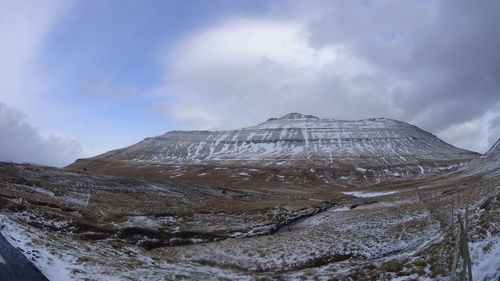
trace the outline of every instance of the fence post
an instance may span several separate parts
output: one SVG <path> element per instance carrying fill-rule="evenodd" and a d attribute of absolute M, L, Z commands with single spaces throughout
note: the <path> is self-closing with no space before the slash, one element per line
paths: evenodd
<path fill-rule="evenodd" d="M 468 205 L 467 203 L 465 210 L 465 234 L 467 234 L 469 229 L 469 217 L 468 219 L 469 213 L 468 209 Z"/>
<path fill-rule="evenodd" d="M 455 230 L 454 217 L 454 200 L 452 196 L 451 207 L 451 232 L 453 238 Z"/>
<path fill-rule="evenodd" d="M 472 277 L 471 262 L 469 249 L 468 244 L 468 232 L 470 227 L 469 216 L 468 204 L 466 205 L 465 214 L 465 230 L 463 234 L 464 255 L 464 261 L 467 266 L 468 280 L 472 281 Z"/>
<path fill-rule="evenodd" d="M 465 226 L 459 215 L 458 219 L 460 226 L 461 232 L 462 232 L 460 240 L 461 240 L 461 250 L 463 259 L 462 276 L 462 280 L 466 280 L 465 279 L 467 273 L 467 280 L 472 281 L 472 277 L 471 262 L 469 249 L 468 244 L 468 225 Z M 467 207 L 466 209 L 466 220 L 468 214 Z"/>
<path fill-rule="evenodd" d="M 457 232 L 455 244 L 453 259 L 451 273 L 450 277 L 450 281 L 455 281 L 456 279 L 456 268 L 458 261 L 459 251 L 460 245 L 461 229 L 462 228 L 458 227 Z M 458 215 L 459 219 L 460 221 L 460 215 Z"/>

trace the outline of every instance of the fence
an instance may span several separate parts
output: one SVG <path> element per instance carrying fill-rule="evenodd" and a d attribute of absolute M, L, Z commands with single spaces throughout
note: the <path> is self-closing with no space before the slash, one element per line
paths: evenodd
<path fill-rule="evenodd" d="M 457 222 L 458 226 L 456 236 L 454 252 L 453 256 L 451 272 L 450 277 L 450 281 L 455 281 L 459 277 L 461 278 L 458 280 L 466 281 L 464 280 L 472 281 L 472 266 L 468 244 L 469 225 L 468 216 L 468 207 L 465 210 L 465 223 L 463 222 L 460 214 L 457 215 L 458 218 Z M 462 269 L 459 276 L 457 276 L 457 268 L 460 256 L 462 261 Z"/>

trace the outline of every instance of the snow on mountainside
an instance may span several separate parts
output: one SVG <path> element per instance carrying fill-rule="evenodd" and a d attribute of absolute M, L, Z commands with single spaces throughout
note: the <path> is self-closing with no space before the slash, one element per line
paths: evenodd
<path fill-rule="evenodd" d="M 260 186 L 275 187 L 285 185 L 317 186 L 319 184 L 336 185 L 344 185 L 375 184 L 385 180 L 410 179 L 442 174 L 457 170 L 471 160 L 480 157 L 477 153 L 457 148 L 446 143 L 430 133 L 410 124 L 385 118 L 375 118 L 351 121 L 331 119 L 323 119 L 310 115 L 292 113 L 279 118 L 272 118 L 261 124 L 237 130 L 215 131 L 173 131 L 159 136 L 148 138 L 136 144 L 91 158 L 78 160 L 66 168 L 76 171 L 88 171 L 93 173 L 143 178 L 153 180 L 203 184 L 245 187 Z"/>
<path fill-rule="evenodd" d="M 500 139 L 498 140 L 497 140 L 495 144 L 485 153 L 483 157 L 490 159 L 496 159 L 496 160 L 500 159 Z"/>
<path fill-rule="evenodd" d="M 103 160 L 142 162 L 164 164 L 203 164 L 210 163 L 241 164 L 258 163 L 262 165 L 292 165 L 308 163 L 319 165 L 338 165 L 365 162 L 374 165 L 405 163 L 416 163 L 423 160 L 468 160 L 476 157 L 476 153 L 456 148 L 442 141 L 433 135 L 410 124 L 385 118 L 377 118 L 352 121 L 329 119 L 320 119 L 314 116 L 292 113 L 279 118 L 272 118 L 261 124 L 239 130 L 217 131 L 175 131 L 147 139 L 129 147 L 109 152 L 96 158 Z"/>
<path fill-rule="evenodd" d="M 482 173 L 486 173 L 488 177 L 495 177 L 500 176 L 500 139 L 495 142 L 490 149 L 480 157 L 471 161 L 464 166 L 462 170 L 469 174 L 481 172 Z"/>

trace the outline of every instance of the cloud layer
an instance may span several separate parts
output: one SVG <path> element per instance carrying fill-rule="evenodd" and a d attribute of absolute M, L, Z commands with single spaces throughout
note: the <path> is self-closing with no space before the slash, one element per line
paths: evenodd
<path fill-rule="evenodd" d="M 500 10 L 500 3 L 496 1 L 473 3 L 465 1 L 419 1 L 411 2 L 389 1 L 300 1 L 290 9 L 278 12 L 266 18 L 233 18 L 221 21 L 186 38 L 176 46 L 168 50 L 164 60 L 164 83 L 153 91 L 154 95 L 166 96 L 162 109 L 186 128 L 236 128 L 262 121 L 267 118 L 295 111 L 326 117 L 349 119 L 383 116 L 394 118 L 413 123 L 456 145 L 482 152 L 499 137 L 500 99 L 500 34 L 496 27 L 500 25 L 500 20 L 494 11 Z"/>
<path fill-rule="evenodd" d="M 301 112 L 329 118 L 354 119 L 384 116 L 413 123 L 457 146 L 483 152 L 500 137 L 500 41 L 499 1 L 488 0 L 479 2 L 442 0 L 391 1 L 387 0 L 337 1 L 333 0 L 261 2 L 252 0 L 243 8 L 225 1 L 207 4 L 161 3 L 130 3 L 117 10 L 115 1 L 104 4 L 84 1 L 58 0 L 1 1 L 0 7 L 0 92 L 2 137 L 0 159 L 64 165 L 78 154 L 94 154 L 129 144 L 148 136 L 174 129 L 230 129 L 248 126 L 291 112 Z M 71 140 L 76 136 L 82 145 L 83 153 L 79 152 L 79 145 Z"/>

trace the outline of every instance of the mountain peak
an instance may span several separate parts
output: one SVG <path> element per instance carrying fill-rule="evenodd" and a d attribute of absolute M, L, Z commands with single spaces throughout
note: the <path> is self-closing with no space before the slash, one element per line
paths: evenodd
<path fill-rule="evenodd" d="M 279 120 L 319 120 L 319 118 L 315 116 L 311 115 L 308 115 L 300 113 L 289 113 L 279 118 L 272 118 L 268 119 L 268 121 Z"/>

